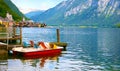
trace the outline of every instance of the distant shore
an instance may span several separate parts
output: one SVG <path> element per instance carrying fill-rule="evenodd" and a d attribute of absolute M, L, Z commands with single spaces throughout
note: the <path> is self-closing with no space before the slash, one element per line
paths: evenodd
<path fill-rule="evenodd" d="M 48 26 L 44 23 L 40 23 L 32 22 L 17 22 L 11 21 L 13 22 L 4 22 L 0 23 L 0 27 L 7 27 L 11 26 L 16 27 L 44 27 Z"/>

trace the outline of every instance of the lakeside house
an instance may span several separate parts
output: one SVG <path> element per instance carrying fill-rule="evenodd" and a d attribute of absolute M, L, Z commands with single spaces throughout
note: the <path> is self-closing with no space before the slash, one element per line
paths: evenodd
<path fill-rule="evenodd" d="M 6 13 L 6 17 L 4 18 L 0 17 L 0 26 L 4 27 L 13 26 L 13 22 L 14 24 L 13 20 L 14 22 L 12 15 L 8 13 Z"/>

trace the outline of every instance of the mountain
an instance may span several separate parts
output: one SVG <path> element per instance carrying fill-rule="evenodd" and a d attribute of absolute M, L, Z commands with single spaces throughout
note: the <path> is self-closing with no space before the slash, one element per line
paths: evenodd
<path fill-rule="evenodd" d="M 113 26 L 115 24 L 120 23 L 120 0 L 66 0 L 68 1 L 64 1 L 59 4 L 53 8 L 50 9 L 37 16 L 36 17 L 40 17 L 35 20 L 38 22 L 44 22 L 49 25 L 86 25 L 103 26 Z M 35 16 L 33 17 L 35 18 Z"/>
<path fill-rule="evenodd" d="M 35 21 L 40 17 L 37 16 L 41 14 L 45 11 L 43 10 L 39 10 L 37 11 L 33 11 L 25 14 L 25 16 Z"/>
<path fill-rule="evenodd" d="M 0 0 L 0 16 L 4 18 L 6 17 L 6 13 L 8 12 L 12 15 L 14 20 L 19 21 L 21 21 L 23 17 L 25 17 L 19 10 L 11 1 L 12 0 Z"/>

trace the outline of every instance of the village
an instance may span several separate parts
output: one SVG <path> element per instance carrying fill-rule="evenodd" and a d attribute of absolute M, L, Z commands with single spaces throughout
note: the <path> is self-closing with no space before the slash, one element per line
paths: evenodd
<path fill-rule="evenodd" d="M 8 12 L 6 15 L 6 18 L 4 18 L 0 17 L 0 42 L 6 43 L 6 44 L 10 46 L 7 46 L 7 50 L 10 50 L 12 46 L 13 47 L 20 46 L 23 44 L 22 35 L 22 27 L 46 27 L 46 24 L 42 23 L 44 24 L 38 23 L 34 23 L 34 22 L 30 20 L 26 21 L 24 17 L 23 20 L 20 22 L 15 22 L 12 17 L 12 14 L 11 16 Z M 56 30 L 57 34 L 57 42 L 54 42 L 54 44 L 66 47 L 67 44 L 65 43 L 61 43 L 60 40 L 59 29 Z M 1 44 L 0 46 L 2 46 Z"/>
<path fill-rule="evenodd" d="M 22 45 L 22 27 L 46 27 L 46 24 L 44 23 L 36 23 L 31 20 L 25 20 L 25 18 L 23 18 L 23 20 L 19 22 L 14 21 L 13 17 L 12 16 L 12 15 L 7 12 L 6 15 L 6 17 L 4 18 L 0 17 L 0 42 L 2 42 L 11 45 L 9 47 L 13 47 L 13 45 L 12 44 L 20 46 Z M 4 45 L 0 45 L 0 47 L 1 47 L 5 46 L 5 50 L 6 48 L 6 45 L 2 44 Z M 8 46 L 7 48 L 8 50 Z"/>
<path fill-rule="evenodd" d="M 7 27 L 11 26 L 16 27 L 44 27 L 48 26 L 44 23 L 40 23 L 34 22 L 31 20 L 25 20 L 25 18 L 21 19 L 23 20 L 18 22 L 14 21 L 14 20 L 12 16 L 12 15 L 7 12 L 6 15 L 6 17 L 4 18 L 0 17 L 0 27 Z"/>

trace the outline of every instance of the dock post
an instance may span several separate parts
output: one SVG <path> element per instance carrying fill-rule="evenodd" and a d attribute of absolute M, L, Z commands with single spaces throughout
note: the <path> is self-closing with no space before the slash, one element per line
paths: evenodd
<path fill-rule="evenodd" d="M 57 29 L 57 41 L 59 44 L 60 40 L 60 36 L 59 29 Z"/>
<path fill-rule="evenodd" d="M 59 29 L 56 29 L 57 42 L 50 42 L 58 46 L 63 47 L 62 51 L 63 49 L 65 52 L 67 44 L 68 43 L 60 42 L 60 34 Z"/>
<path fill-rule="evenodd" d="M 20 26 L 20 43 L 22 46 L 22 28 Z"/>
<path fill-rule="evenodd" d="M 16 27 L 13 27 L 13 36 L 17 35 L 16 34 Z"/>

